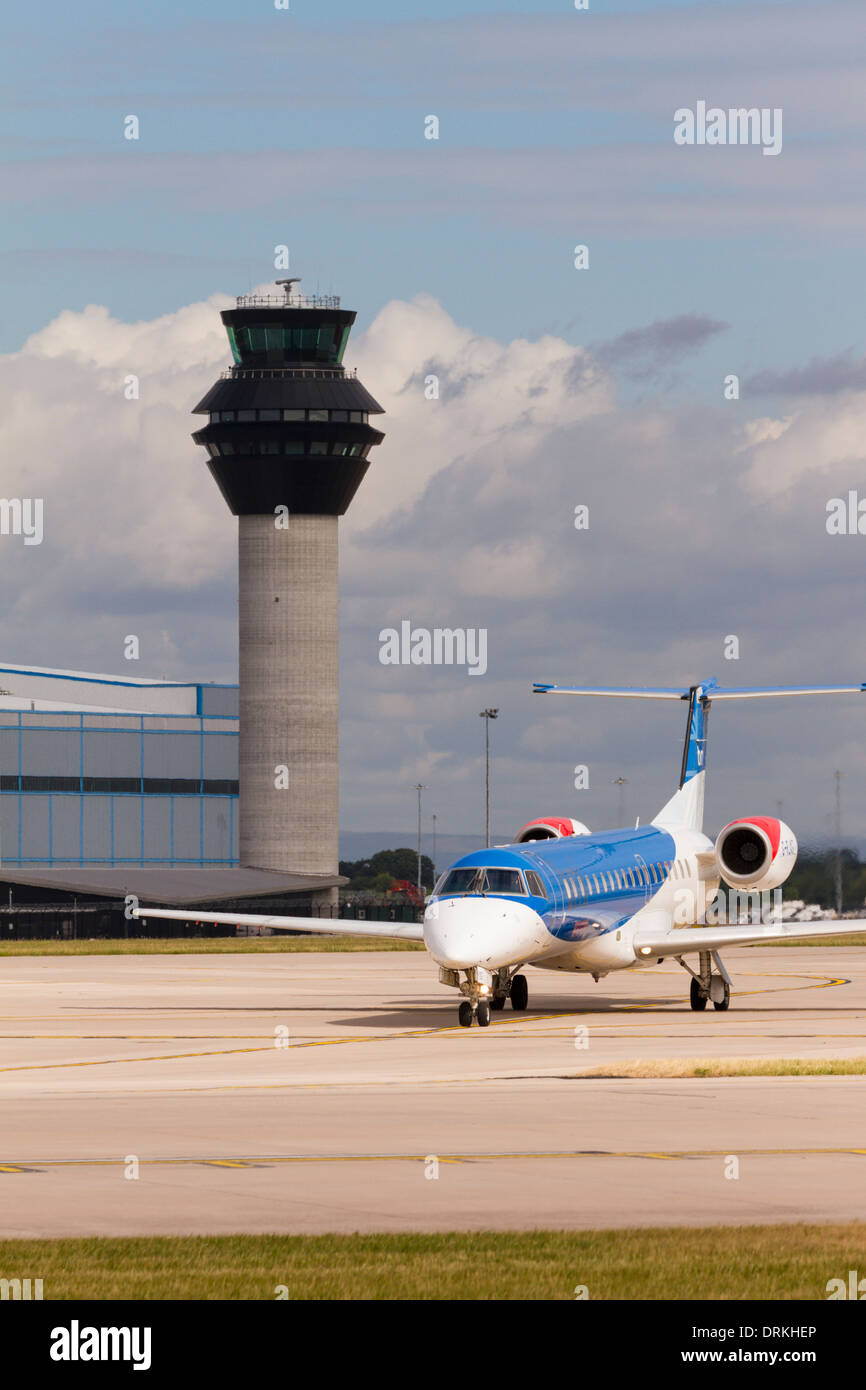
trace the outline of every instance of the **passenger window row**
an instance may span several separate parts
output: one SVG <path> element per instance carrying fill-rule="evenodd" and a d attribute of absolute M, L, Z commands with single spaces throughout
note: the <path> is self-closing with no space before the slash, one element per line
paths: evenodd
<path fill-rule="evenodd" d="M 688 876 L 688 865 L 686 860 L 678 860 L 621 870 L 616 870 L 566 877 L 563 881 L 569 900 L 576 900 L 643 887 L 660 886 L 668 876 L 681 880 Z"/>

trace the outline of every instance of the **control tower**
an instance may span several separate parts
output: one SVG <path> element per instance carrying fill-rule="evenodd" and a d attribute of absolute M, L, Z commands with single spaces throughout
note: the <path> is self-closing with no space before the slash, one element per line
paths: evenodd
<path fill-rule="evenodd" d="M 192 437 L 208 451 L 208 467 L 238 523 L 240 736 L 239 741 L 239 850 L 241 866 L 332 876 L 338 872 L 338 519 L 346 511 L 367 470 L 370 449 L 385 437 L 368 422 L 383 409 L 341 362 L 356 312 L 341 308 L 339 297 L 301 297 L 295 279 L 275 282 L 282 288 L 276 295 L 238 297 L 235 308 L 221 312 L 235 361 L 194 409 L 208 420 Z M 337 890 L 323 890 L 313 911 L 326 911 Z"/>

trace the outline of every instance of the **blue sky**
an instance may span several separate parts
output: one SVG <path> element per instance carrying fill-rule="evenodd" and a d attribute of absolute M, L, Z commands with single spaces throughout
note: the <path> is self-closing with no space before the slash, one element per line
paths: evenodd
<path fill-rule="evenodd" d="M 858 117 L 858 102 L 839 99 L 838 84 L 855 73 L 847 50 L 863 27 L 852 5 L 595 4 L 588 15 L 559 4 L 306 3 L 294 0 L 290 13 L 189 0 L 183 4 L 13 7 L 7 48 L 2 149 L 7 171 L 7 210 L 0 261 L 3 308 L 0 347 L 10 351 L 62 309 L 102 302 L 122 318 L 150 317 L 219 290 L 237 293 L 271 276 L 272 246 L 287 243 L 306 285 L 340 290 L 367 321 L 390 298 L 431 292 L 459 319 L 501 337 L 558 332 L 582 342 L 602 341 L 636 326 L 694 310 L 731 326 L 690 365 L 681 391 L 713 398 L 724 373 L 787 367 L 861 343 L 862 312 L 850 289 L 861 273 L 861 226 L 845 206 L 820 208 L 821 189 L 809 189 L 823 142 L 846 184 L 859 170 L 844 156 Z M 779 160 L 762 160 L 757 149 L 716 150 L 700 169 L 671 143 L 673 109 L 701 97 L 770 107 L 785 99 L 785 149 Z M 575 273 L 570 250 L 580 241 L 591 246 L 591 271 Z M 131 111 L 141 118 L 141 140 L 123 141 L 122 120 Z M 423 117 L 431 111 L 441 118 L 440 141 L 423 140 Z M 652 202 L 649 217 L 628 194 L 632 178 Z M 526 179 L 535 167 L 548 184 L 527 198 Z M 593 188 L 600 169 L 606 186 L 600 199 Z"/>
<path fill-rule="evenodd" d="M 861 484 L 866 427 L 863 246 L 866 242 L 866 8 L 859 0 L 699 3 L 527 3 L 295 0 L 287 14 L 266 3 L 16 4 L 7 7 L 0 140 L 5 213 L 0 238 L 0 365 L 13 406 L 2 419 L 5 494 L 40 487 L 64 524 L 38 552 L 0 554 L 7 661 L 113 670 L 120 632 L 141 629 L 152 675 L 231 680 L 235 659 L 233 527 L 189 442 L 189 409 L 226 361 L 214 295 L 235 295 L 274 278 L 273 247 L 286 243 L 305 289 L 340 293 L 359 316 L 347 359 L 387 407 L 386 440 L 343 527 L 343 823 L 392 825 L 413 811 L 405 787 L 433 781 L 442 833 L 474 829 L 477 704 L 500 704 L 498 807 L 506 829 L 540 808 L 602 823 L 614 813 L 612 779 L 646 747 L 643 728 L 591 711 L 550 713 L 527 695 L 531 679 L 667 682 L 713 674 L 734 683 L 719 657 L 723 635 L 742 629 L 745 650 L 735 683 L 857 679 L 861 664 L 859 538 L 827 543 L 824 500 Z M 845 709 L 832 721 L 789 710 L 776 721 L 719 719 L 711 804 L 721 817 L 783 801 L 815 835 L 826 831 L 827 767 L 862 767 L 855 796 L 866 817 L 866 767 L 858 713 Z M 491 673 L 484 683 L 418 670 L 382 674 L 375 634 L 404 615 L 424 624 L 490 625 Z M 672 141 L 674 110 L 697 103 L 783 108 L 784 149 L 773 159 L 754 147 L 681 148 Z M 668 793 L 681 732 L 671 724 L 645 761 L 632 808 L 651 815 Z M 587 812 L 568 793 L 580 753 L 603 765 Z M 436 421 L 413 393 L 433 362 L 449 382 Z M 121 366 L 148 382 L 136 418 L 112 396 Z M 598 529 L 578 553 L 569 516 L 577 500 L 592 501 Z M 531 372 L 552 376 L 548 419 L 539 411 Z M 722 403 L 727 374 L 741 376 L 741 403 Z M 140 140 L 123 140 L 124 116 L 139 116 Z M 576 244 L 590 246 L 590 270 L 572 267 Z M 424 118 L 439 117 L 440 140 L 424 140 Z M 502 573 L 503 593 L 490 591 L 487 573 Z M 476 356 L 501 374 L 478 378 Z"/>

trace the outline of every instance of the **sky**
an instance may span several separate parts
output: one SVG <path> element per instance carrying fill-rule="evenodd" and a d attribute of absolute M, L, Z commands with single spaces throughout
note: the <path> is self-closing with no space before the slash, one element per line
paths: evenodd
<path fill-rule="evenodd" d="M 337 292 L 359 314 L 346 359 L 385 408 L 385 440 L 342 527 L 342 826 L 414 826 L 413 783 L 425 783 L 425 830 L 434 811 L 441 834 L 475 833 L 483 823 L 480 709 L 501 708 L 493 729 L 495 834 L 507 837 L 536 814 L 572 814 L 598 829 L 615 821 L 623 776 L 626 815 L 650 819 L 676 783 L 683 730 L 681 709 L 532 697 L 530 683 L 826 683 L 864 680 L 863 536 L 827 534 L 827 504 L 863 484 L 866 349 L 863 342 L 865 11 L 860 2 L 784 3 L 537 3 L 291 0 L 289 10 L 223 1 L 65 6 L 8 6 L 0 137 L 5 209 L 0 245 L 3 496 L 45 498 L 44 543 L 0 535 L 4 661 L 124 672 L 123 636 L 141 635 L 141 674 L 227 681 L 236 678 L 235 526 L 190 439 L 190 409 L 230 360 L 218 310 L 275 278 L 274 247 L 285 245 L 305 291 Z M 856 698 L 715 708 L 711 730 L 708 829 L 740 814 L 782 811 L 805 843 L 831 831 L 835 768 L 843 770 L 843 822 L 850 835 L 865 835 L 864 708 Z M 488 669 L 381 665 L 379 632 L 401 622 L 487 631 Z M 674 112 L 698 104 L 782 111 L 782 151 L 768 158 L 757 145 L 676 145 Z M 140 399 L 124 399 L 127 374 L 140 377 Z M 574 788 L 575 766 L 589 767 L 589 788 Z M 575 530 L 575 506 L 588 507 L 589 528 Z M 440 378 L 439 399 L 424 397 L 429 374 Z M 575 247 L 588 247 L 588 267 L 575 268 Z"/>

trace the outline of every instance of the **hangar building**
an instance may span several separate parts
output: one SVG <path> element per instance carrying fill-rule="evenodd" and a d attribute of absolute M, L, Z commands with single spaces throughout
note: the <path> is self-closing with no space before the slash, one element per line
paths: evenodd
<path fill-rule="evenodd" d="M 124 918 L 124 900 L 131 894 L 146 902 L 191 906 L 218 903 L 227 910 L 269 906 L 284 913 L 309 914 L 314 893 L 344 880 L 238 866 L 238 687 L 3 665 L 0 678 L 0 934 L 39 935 L 37 916 L 48 917 L 63 935 L 83 934 L 82 915 L 100 919 L 98 934 L 130 934 L 139 928 Z"/>

